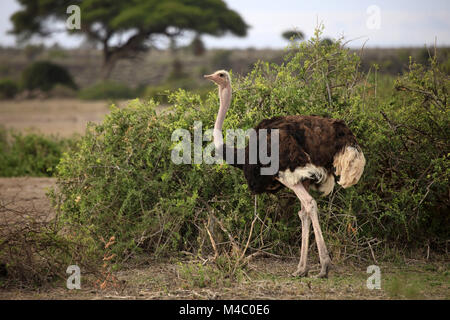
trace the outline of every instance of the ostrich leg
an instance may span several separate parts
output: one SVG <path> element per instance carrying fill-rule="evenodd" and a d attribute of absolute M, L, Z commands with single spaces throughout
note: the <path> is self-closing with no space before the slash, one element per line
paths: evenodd
<path fill-rule="evenodd" d="M 316 241 L 319 253 L 320 262 L 321 266 L 321 270 L 317 277 L 320 278 L 327 278 L 328 274 L 331 264 L 331 260 L 329 256 L 319 223 L 318 214 L 317 203 L 313 198 L 313 209 L 310 214 L 313 226 Z"/>
<path fill-rule="evenodd" d="M 290 187 L 295 193 L 300 200 L 302 204 L 302 211 L 306 211 L 306 216 L 311 219 L 314 231 L 316 242 L 318 248 L 321 267 L 321 271 L 317 277 L 322 278 L 328 278 L 328 273 L 331 263 L 329 256 L 321 230 L 319 222 L 318 215 L 317 203 L 311 196 L 305 188 L 302 182 L 298 184 Z M 301 258 L 299 268 L 302 261 L 304 266 L 306 266 L 306 258 L 304 262 L 302 259 L 305 251 L 307 253 L 308 248 L 303 249 L 304 241 L 307 245 L 307 240 L 304 239 L 302 234 L 302 244 Z M 303 224 L 303 218 L 302 221 L 302 233 L 304 229 Z M 308 227 L 308 237 L 309 235 L 309 225 Z"/>
<path fill-rule="evenodd" d="M 308 214 L 304 208 L 302 203 L 302 209 L 298 213 L 302 223 L 302 235 L 301 254 L 299 263 L 296 272 L 293 273 L 293 276 L 306 277 L 308 274 L 307 257 L 308 253 L 309 241 L 309 235 L 311 220 Z"/>

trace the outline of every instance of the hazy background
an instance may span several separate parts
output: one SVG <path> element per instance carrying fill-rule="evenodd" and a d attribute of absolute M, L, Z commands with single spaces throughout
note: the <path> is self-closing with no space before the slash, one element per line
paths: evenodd
<path fill-rule="evenodd" d="M 286 41 L 280 37 L 281 32 L 288 29 L 297 28 L 305 33 L 307 39 L 311 36 L 318 21 L 326 24 L 325 36 L 334 38 L 344 35 L 347 39 L 361 38 L 352 42 L 351 46 L 358 47 L 367 40 L 367 47 L 397 47 L 420 46 L 427 44 L 433 44 L 436 36 L 438 46 L 450 46 L 450 1 L 446 0 L 412 1 L 405 0 L 393 1 L 352 1 L 348 0 L 338 1 L 329 0 L 319 1 L 293 0 L 225 0 L 229 7 L 237 11 L 251 27 L 247 37 L 241 38 L 230 36 L 215 38 L 208 36 L 203 37 L 207 48 L 282 48 L 286 45 Z M 18 10 L 19 4 L 14 0 L 1 0 L 0 5 L 0 43 L 4 46 L 14 46 L 15 38 L 6 32 L 12 28 L 9 18 L 12 13 Z M 65 47 L 78 47 L 81 42 L 81 38 L 60 33 L 47 38 L 34 41 L 51 45 L 56 42 Z M 381 29 L 370 29 L 365 25 L 368 18 L 367 7 L 377 5 L 381 11 Z M 186 43 L 191 39 L 188 35 L 180 44 Z"/>
<path fill-rule="evenodd" d="M 419 63 L 428 64 L 431 50 L 436 42 L 438 49 L 437 57 L 446 73 L 450 73 L 450 0 L 412 1 L 368 1 L 244 0 L 224 0 L 228 8 L 236 11 L 250 28 L 243 38 L 228 33 L 220 38 L 201 34 L 200 46 L 193 45 L 194 32 L 185 32 L 171 44 L 167 36 L 152 36 L 148 50 L 137 53 L 128 59 L 119 59 L 106 76 L 104 72 L 105 58 L 100 44 L 87 41 L 83 35 L 68 35 L 63 21 L 50 23 L 51 30 L 61 30 L 46 37 L 33 36 L 30 41 L 18 44 L 14 36 L 7 32 L 14 28 L 9 18 L 21 8 L 17 0 L 0 0 L 0 127 L 13 128 L 22 131 L 31 129 L 48 134 L 52 133 L 65 136 L 84 132 L 87 121 L 101 121 L 108 111 L 107 107 L 113 101 L 123 106 L 128 98 L 154 99 L 163 106 L 167 105 L 167 91 L 183 89 L 195 92 L 205 97 L 213 87 L 202 75 L 221 69 L 232 70 L 234 75 L 246 75 L 259 60 L 278 64 L 283 63 L 289 41 L 282 37 L 282 33 L 289 30 L 301 31 L 305 36 L 303 40 L 309 40 L 320 23 L 325 27 L 321 38 L 335 39 L 344 36 L 346 40 L 353 40 L 347 45 L 361 57 L 361 70 L 371 74 L 377 65 L 380 83 L 384 84 L 386 95 L 391 94 L 395 77 L 409 69 L 410 57 Z M 380 10 L 380 28 L 371 28 L 369 23 L 373 13 L 368 9 L 374 6 Z M 71 86 L 55 78 L 55 68 L 62 69 L 76 86 Z M 115 46 L 122 35 L 126 39 L 133 35 L 126 32 L 111 38 L 110 45 Z M 51 90 L 43 89 L 44 84 L 49 84 Z M 44 74 L 52 74 L 45 79 L 40 76 Z"/>

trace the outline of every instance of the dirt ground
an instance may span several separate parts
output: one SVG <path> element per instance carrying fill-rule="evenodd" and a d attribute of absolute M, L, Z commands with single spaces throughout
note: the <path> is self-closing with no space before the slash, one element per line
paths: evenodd
<path fill-rule="evenodd" d="M 49 201 L 46 197 L 46 193 L 55 183 L 55 179 L 51 178 L 20 177 L 16 178 L 0 178 L 0 228 L 4 227 L 6 229 L 15 225 L 19 226 L 21 221 L 31 215 L 35 219 L 44 221 L 50 219 L 54 216 Z M 2 230 L 0 230 L 0 235 L 2 234 Z"/>
<path fill-rule="evenodd" d="M 23 209 L 39 211 L 44 212 L 49 210 L 49 202 L 45 195 L 48 189 L 54 186 L 56 179 L 52 178 L 21 177 L 20 177 L 15 178 L 0 178 L 0 201 L 7 206 L 18 210 Z"/>
<path fill-rule="evenodd" d="M 93 285 L 81 277 L 81 289 L 68 290 L 62 281 L 49 288 L 0 290 L 0 300 L 42 299 L 49 300 L 57 299 L 90 300 L 173 300 L 177 299 L 212 300 L 218 299 L 231 300 L 309 300 L 348 299 L 352 300 L 423 299 L 433 299 L 446 300 L 450 299 L 449 291 L 450 287 L 448 265 L 445 272 L 441 263 L 425 263 L 418 261 L 411 261 L 407 265 L 381 264 L 381 289 L 368 289 L 367 280 L 370 275 L 366 271 L 366 266 L 344 265 L 335 265 L 328 279 L 304 278 L 295 278 L 289 275 L 295 269 L 297 262 L 293 259 L 260 258 L 251 262 L 245 276 L 239 279 L 216 278 L 210 273 L 205 277 L 200 275 L 198 261 L 181 261 L 155 262 L 141 267 L 115 273 L 120 285 L 118 289 L 107 288 L 102 290 Z M 186 273 L 187 266 L 194 266 L 195 273 Z M 319 265 L 315 264 L 313 274 L 318 272 Z"/>
<path fill-rule="evenodd" d="M 337 262 L 333 267 L 329 279 L 295 278 L 290 276 L 297 266 L 297 257 L 273 258 L 261 258 L 253 260 L 241 275 L 232 279 L 217 270 L 213 263 L 203 264 L 199 261 L 186 256 L 186 259 L 148 260 L 140 266 L 131 267 L 127 270 L 115 273 L 117 287 L 108 286 L 102 290 L 94 284 L 93 275 L 82 275 L 82 286 L 80 290 L 67 290 L 64 280 L 45 288 L 0 290 L 0 299 L 286 299 L 290 300 L 317 299 L 450 299 L 450 262 L 441 259 L 431 261 L 407 259 L 396 263 L 380 263 L 381 289 L 367 289 L 368 268 L 374 261 L 358 262 Z M 41 212 L 51 211 L 50 205 L 45 195 L 47 190 L 55 184 L 55 178 L 27 178 L 0 178 L 0 203 L 18 211 L 33 208 Z M 318 273 L 319 265 L 313 256 L 311 275 Z"/>
<path fill-rule="evenodd" d="M 82 101 L 74 99 L 49 99 L 47 100 L 25 100 L 21 101 L 9 100 L 0 100 L 0 124 L 7 128 L 13 128 L 19 131 L 26 132 L 27 131 L 58 135 L 62 137 L 68 137 L 76 133 L 82 134 L 85 130 L 87 122 L 100 122 L 109 111 L 109 106 L 111 103 L 104 101 Z M 123 101 L 116 103 L 119 107 L 125 105 L 127 101 Z"/>

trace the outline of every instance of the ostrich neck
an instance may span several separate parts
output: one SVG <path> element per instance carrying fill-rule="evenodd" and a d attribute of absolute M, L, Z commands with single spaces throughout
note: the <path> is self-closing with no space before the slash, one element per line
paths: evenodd
<path fill-rule="evenodd" d="M 220 105 L 219 110 L 214 127 L 213 137 L 214 139 L 214 144 L 217 149 L 223 145 L 223 141 L 222 128 L 226 113 L 230 105 L 231 101 L 231 86 L 229 85 L 225 87 L 219 87 L 219 93 Z"/>

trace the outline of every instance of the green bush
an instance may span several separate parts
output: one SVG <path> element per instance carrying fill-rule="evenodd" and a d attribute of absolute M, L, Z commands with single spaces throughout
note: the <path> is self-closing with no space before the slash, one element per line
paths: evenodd
<path fill-rule="evenodd" d="M 150 86 L 145 89 L 143 94 L 143 98 L 147 100 L 150 99 L 154 100 L 156 103 L 161 104 L 167 104 L 168 102 L 168 97 L 172 89 L 170 86 L 166 85 L 160 85 L 156 86 Z"/>
<path fill-rule="evenodd" d="M 448 94 L 450 90 L 450 80 L 435 58 L 429 59 L 428 67 L 411 61 L 407 72 L 394 83 L 398 93 L 381 108 L 387 110 L 382 114 L 387 127 L 385 132 L 390 142 L 385 145 L 383 150 L 379 150 L 380 162 L 385 169 L 382 182 L 397 192 L 390 203 L 386 205 L 385 215 L 399 216 L 404 224 L 404 230 L 395 230 L 396 234 L 403 231 L 409 241 L 417 240 L 430 242 L 445 241 L 450 235 L 448 227 L 450 221 L 448 213 L 450 208 L 449 188 L 450 184 L 450 109 L 448 103 Z M 391 195 L 387 195 L 383 189 L 379 189 L 378 193 L 391 200 Z"/>
<path fill-rule="evenodd" d="M 156 103 L 163 104 L 167 104 L 169 101 L 169 96 L 172 91 L 179 89 L 188 90 L 194 93 L 198 94 L 204 99 L 210 91 L 210 86 L 198 85 L 195 80 L 190 77 L 186 76 L 180 77 L 173 77 L 173 79 L 169 79 L 162 84 L 157 86 L 150 86 L 145 89 L 142 95 L 143 99 L 153 99 Z"/>
<path fill-rule="evenodd" d="M 129 99 L 136 98 L 137 95 L 137 91 L 129 87 L 124 84 L 112 81 L 103 81 L 105 82 L 100 82 L 90 87 L 82 89 L 79 93 L 79 98 L 85 100 L 104 100 Z"/>
<path fill-rule="evenodd" d="M 259 62 L 247 77 L 233 77 L 234 97 L 223 128 L 251 128 L 264 118 L 293 114 L 314 114 L 344 119 L 357 137 L 368 161 L 361 182 L 354 187 L 344 190 L 337 186 L 331 197 L 319 199 L 322 229 L 334 258 L 350 253 L 357 254 L 375 238 L 397 244 L 422 245 L 426 242 L 436 246 L 448 240 L 449 178 L 449 109 L 447 104 L 448 80 L 434 63 L 431 70 L 412 63 L 409 72 L 399 80 L 395 95 L 383 100 L 374 93 L 375 84 L 359 71 L 360 58 L 343 48 L 341 39 L 323 46 L 319 29 L 311 40 L 293 46 L 282 65 Z M 176 165 L 169 159 L 175 143 L 170 140 L 174 129 L 184 128 L 192 132 L 195 121 L 202 121 L 204 130 L 213 127 L 219 104 L 217 92 L 214 88 L 204 101 L 199 95 L 180 90 L 169 95 L 170 110 L 157 116 L 155 110 L 157 104 L 152 100 L 146 104 L 136 100 L 123 109 L 113 108 L 102 124 L 89 126 L 78 151 L 66 154 L 58 166 L 58 191 L 53 192 L 53 201 L 61 207 L 61 220 L 89 233 L 92 239 L 106 239 L 114 235 L 118 241 L 115 250 L 118 260 L 123 261 L 139 252 L 159 254 L 188 250 L 200 253 L 211 250 L 207 228 L 212 230 L 220 250 L 231 250 L 235 243 L 244 243 L 249 238 L 249 252 L 261 248 L 276 253 L 290 254 L 297 251 L 300 241 L 300 223 L 296 213 L 301 206 L 297 198 L 287 190 L 274 195 L 263 195 L 257 197 L 257 211 L 261 220 L 254 220 L 254 200 L 249 192 L 242 172 L 227 165 Z"/>
<path fill-rule="evenodd" d="M 0 99 L 9 99 L 14 98 L 18 91 L 18 85 L 14 81 L 7 79 L 3 79 L 1 80 L 0 81 Z"/>
<path fill-rule="evenodd" d="M 70 88 L 76 89 L 76 85 L 74 81 L 68 71 L 64 68 L 56 64 L 49 62 L 43 61 L 39 61 L 34 63 L 30 65 L 23 71 L 22 76 L 22 84 L 25 89 L 31 90 L 38 89 L 47 92 L 51 90 L 56 84 L 64 85 Z"/>
<path fill-rule="evenodd" d="M 46 137 L 36 134 L 28 134 L 24 135 L 19 133 L 10 132 L 0 127 L 0 176 L 4 177 L 23 176 L 52 176 L 63 153 L 71 148 L 75 148 L 76 142 L 69 139 L 59 139 L 50 137 Z"/>

